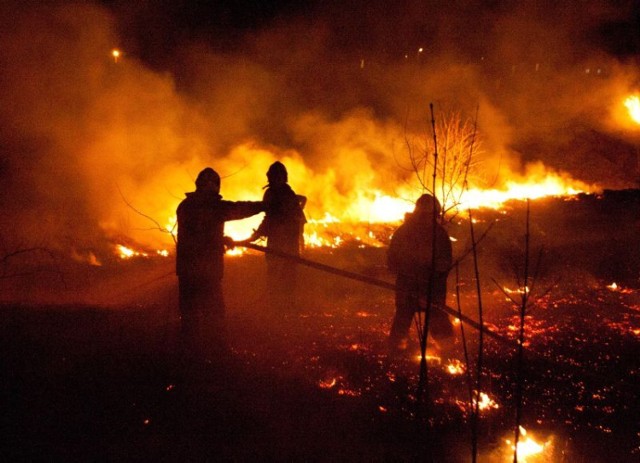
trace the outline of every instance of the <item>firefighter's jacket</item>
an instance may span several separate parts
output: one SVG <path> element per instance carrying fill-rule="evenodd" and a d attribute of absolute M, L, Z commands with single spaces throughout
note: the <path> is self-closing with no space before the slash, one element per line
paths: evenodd
<path fill-rule="evenodd" d="M 303 242 L 303 230 L 306 219 L 301 204 L 301 196 L 297 195 L 288 184 L 267 187 L 263 197 L 263 202 L 265 206 L 265 216 L 254 236 L 267 238 L 267 247 L 294 255 L 299 255 Z"/>
<path fill-rule="evenodd" d="M 429 278 L 430 272 L 434 271 L 438 273 L 448 273 L 452 264 L 452 248 L 449 236 L 445 229 L 436 220 L 435 224 L 433 218 L 430 214 L 419 214 L 414 213 L 408 214 L 404 222 L 393 234 L 388 251 L 387 258 L 388 266 L 391 271 L 397 274 L 399 278 L 403 277 L 413 280 L 424 280 Z M 435 248 L 432 244 L 434 237 L 434 225 L 435 225 Z"/>
<path fill-rule="evenodd" d="M 178 228 L 176 270 L 178 276 L 221 279 L 223 275 L 224 237 L 224 225 L 225 221 L 242 219 L 256 214 L 264 210 L 263 203 L 259 202 L 241 201 L 236 202 L 223 200 L 219 194 L 205 191 L 188 192 L 185 198 L 177 208 L 177 222 Z"/>

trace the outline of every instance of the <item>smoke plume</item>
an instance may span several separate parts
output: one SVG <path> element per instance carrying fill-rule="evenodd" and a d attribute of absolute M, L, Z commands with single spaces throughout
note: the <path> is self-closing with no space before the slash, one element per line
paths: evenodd
<path fill-rule="evenodd" d="M 638 185 L 637 156 L 640 126 L 628 119 L 621 102 L 640 87 L 636 64 L 640 47 L 637 33 L 638 9 L 633 2 L 591 1 L 540 6 L 539 2 L 397 2 L 390 9 L 387 2 L 312 2 L 307 9 L 284 1 L 279 9 L 243 13 L 233 8 L 208 11 L 214 24 L 201 18 L 195 2 L 175 2 L 163 9 L 150 2 L 75 3 L 62 1 L 36 5 L 25 2 L 3 2 L 0 53 L 0 172 L 5 190 L 0 235 L 5 249 L 37 245 L 71 250 L 78 256 L 106 253 L 116 241 L 168 248 L 172 243 L 169 233 L 175 208 L 201 168 L 212 165 L 223 177 L 222 194 L 226 199 L 260 199 L 268 165 L 278 158 L 288 166 L 293 189 L 309 198 L 307 215 L 319 219 L 327 213 L 343 219 L 363 219 L 360 207 L 378 192 L 394 196 L 410 196 L 413 173 L 406 169 L 407 139 L 431 138 L 429 104 L 433 102 L 437 116 L 452 112 L 476 120 L 483 143 L 480 178 L 492 179 L 490 186 L 542 169 L 606 188 L 625 188 Z"/>

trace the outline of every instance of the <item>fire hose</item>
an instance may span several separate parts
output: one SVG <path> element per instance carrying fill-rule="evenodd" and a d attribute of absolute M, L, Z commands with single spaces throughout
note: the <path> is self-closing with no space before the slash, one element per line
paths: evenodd
<path fill-rule="evenodd" d="M 345 270 L 324 264 L 263 246 L 244 241 L 238 241 L 235 245 L 241 246 L 271 255 L 286 259 L 292 262 L 322 271 L 365 283 L 374 286 L 395 291 L 396 286 L 392 283 L 365 275 L 358 273 Z M 482 326 L 474 320 L 462 314 L 447 306 L 433 305 L 434 308 L 454 317 L 475 329 L 504 344 L 514 347 L 517 345 L 513 341 L 492 330 L 486 325 Z"/>

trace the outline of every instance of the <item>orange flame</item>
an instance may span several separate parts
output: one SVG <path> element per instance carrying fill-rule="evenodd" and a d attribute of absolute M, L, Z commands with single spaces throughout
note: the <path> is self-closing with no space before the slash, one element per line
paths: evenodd
<path fill-rule="evenodd" d="M 307 196 L 305 236 L 305 246 L 310 247 L 339 247 L 347 242 L 362 246 L 385 246 L 388 236 L 377 237 L 367 224 L 397 224 L 412 210 L 420 191 L 394 178 L 392 183 L 380 188 L 381 177 L 366 167 L 355 173 L 343 172 L 341 177 L 334 171 L 314 172 L 297 153 L 279 158 L 287 167 L 292 188 L 298 193 Z M 454 192 L 448 197 L 456 198 L 457 204 L 447 197 L 444 207 L 465 211 L 469 208 L 486 208 L 503 209 L 506 201 L 549 196 L 565 196 L 583 192 L 594 192 L 598 188 L 574 180 L 562 174 L 550 172 L 542 165 L 532 165 L 522 177 L 514 177 L 501 188 L 488 189 L 472 185 L 459 195 Z M 221 192 L 227 200 L 260 200 L 263 192 L 260 186 L 267 166 L 276 159 L 276 153 L 246 145 L 240 145 L 232 150 L 228 156 L 217 163 L 216 168 L 224 178 Z M 183 195 L 177 193 L 168 201 L 164 199 L 158 185 L 151 185 L 135 191 L 135 196 L 127 195 L 127 199 L 146 215 L 158 220 L 161 225 L 151 235 L 145 218 L 139 217 L 135 227 L 129 227 L 128 236 L 132 239 L 145 244 L 145 248 L 159 249 L 168 246 L 176 230 L 175 210 Z M 193 179 L 185 172 L 196 172 L 202 166 L 194 160 L 194 165 L 186 165 L 181 169 L 172 168 L 165 173 L 163 182 L 173 184 L 171 191 L 192 191 Z M 261 222 L 263 215 L 259 214 L 244 220 L 232 221 L 225 223 L 225 234 L 236 240 L 247 239 Z M 231 255 L 240 255 L 243 251 L 237 248 Z"/>
<path fill-rule="evenodd" d="M 558 196 L 571 196 L 586 192 L 594 192 L 596 189 L 581 182 L 564 179 L 559 175 L 553 174 L 549 174 L 544 177 L 539 179 L 533 178 L 531 180 L 520 182 L 507 182 L 505 188 L 501 189 L 486 189 L 486 190 L 475 188 L 470 189 L 463 194 L 459 208 L 464 209 L 487 208 L 500 209 L 506 201 L 514 200 L 537 199 L 545 197 Z"/>
<path fill-rule="evenodd" d="M 531 435 L 529 435 L 524 427 L 520 426 L 520 437 L 517 446 L 517 451 L 516 447 L 510 439 L 505 440 L 506 443 L 512 451 L 516 451 L 518 461 L 526 463 L 528 457 L 533 457 L 542 454 L 549 445 L 550 441 L 541 444 L 534 439 Z"/>
<path fill-rule="evenodd" d="M 626 107 L 631 118 L 635 123 L 640 124 L 640 96 L 636 95 L 627 97 L 624 102 L 624 106 Z"/>
<path fill-rule="evenodd" d="M 121 259 L 128 259 L 134 257 L 148 257 L 148 254 L 143 252 L 134 250 L 123 245 L 116 245 L 116 249 L 118 254 Z"/>
<path fill-rule="evenodd" d="M 129 247 L 122 245 L 116 245 L 115 247 L 117 255 L 122 259 L 129 259 L 135 257 L 141 257 L 146 258 L 150 257 L 148 252 L 141 251 L 135 250 Z M 169 257 L 169 251 L 165 249 L 159 249 L 155 251 L 155 255 L 162 257 Z"/>

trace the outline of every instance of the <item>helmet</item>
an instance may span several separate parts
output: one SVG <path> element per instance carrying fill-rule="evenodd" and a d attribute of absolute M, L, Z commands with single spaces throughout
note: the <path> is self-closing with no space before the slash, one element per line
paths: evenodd
<path fill-rule="evenodd" d="M 416 201 L 415 212 L 420 213 L 430 213 L 433 209 L 435 203 L 436 215 L 440 215 L 441 211 L 441 206 L 438 200 L 429 194 L 424 194 Z"/>
<path fill-rule="evenodd" d="M 200 189 L 206 185 L 207 183 L 212 182 L 217 186 L 217 190 L 219 191 L 221 181 L 218 173 L 210 167 L 207 167 L 200 172 L 197 177 L 195 183 L 196 189 Z"/>
<path fill-rule="evenodd" d="M 277 161 L 270 166 L 267 172 L 267 178 L 270 184 L 278 180 L 284 183 L 288 182 L 288 174 L 285 166 L 281 162 Z"/>

